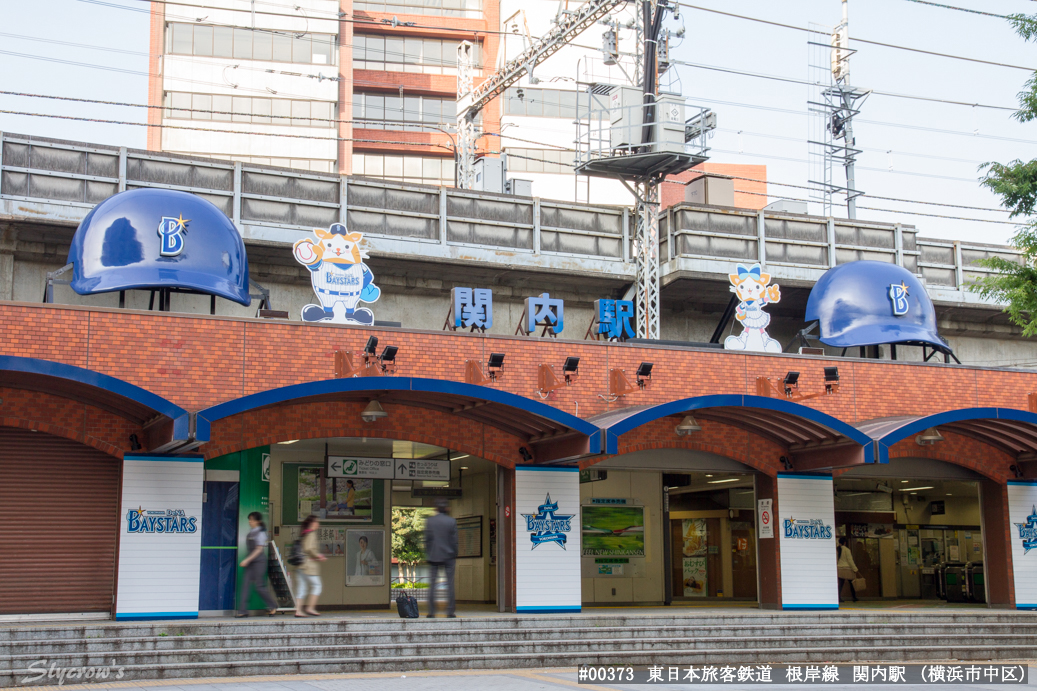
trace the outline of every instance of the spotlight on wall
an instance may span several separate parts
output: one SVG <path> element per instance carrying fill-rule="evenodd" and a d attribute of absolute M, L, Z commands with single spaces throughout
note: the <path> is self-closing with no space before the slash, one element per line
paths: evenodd
<path fill-rule="evenodd" d="M 636 372 L 637 384 L 640 389 L 645 389 L 647 383 L 651 381 L 653 367 L 653 363 L 649 362 L 641 362 Z"/>
<path fill-rule="evenodd" d="M 143 448 L 136 434 L 130 434 L 129 437 L 130 447 L 131 451 L 135 451 L 140 450 Z"/>
<path fill-rule="evenodd" d="M 922 433 L 916 436 L 915 440 L 918 445 L 923 446 L 933 445 L 945 439 L 942 436 L 936 428 L 929 428 Z"/>
<path fill-rule="evenodd" d="M 496 382 L 501 375 L 504 365 L 505 353 L 491 353 L 487 363 L 487 375 L 491 382 Z"/>
<path fill-rule="evenodd" d="M 1024 477 L 1024 473 L 1020 466 L 1012 464 L 1009 469 L 1013 474 L 1016 479 L 1020 479 Z M 950 494 L 947 495 L 950 496 Z"/>
<path fill-rule="evenodd" d="M 528 463 L 533 460 L 533 456 L 526 447 L 520 447 L 519 450 L 520 455 L 523 461 Z"/>
<path fill-rule="evenodd" d="M 380 356 L 378 357 L 380 366 L 383 373 L 390 376 L 395 373 L 396 365 L 396 356 L 398 351 L 398 347 L 390 345 L 384 347 Z"/>
<path fill-rule="evenodd" d="M 788 471 L 793 469 L 793 465 L 792 461 L 789 457 L 785 456 L 780 456 L 779 460 L 782 465 L 784 470 Z"/>
<path fill-rule="evenodd" d="M 840 377 L 838 367 L 824 367 L 824 381 L 826 393 L 831 394 L 835 392 L 839 384 Z"/>
<path fill-rule="evenodd" d="M 789 371 L 783 379 L 784 393 L 787 398 L 791 398 L 793 394 L 793 390 L 798 388 L 798 381 L 800 376 L 800 372 Z"/>
<path fill-rule="evenodd" d="M 580 357 L 568 356 L 563 365 L 563 375 L 567 385 L 571 384 L 572 380 L 576 379 L 579 373 L 578 370 L 580 361 Z"/>
<path fill-rule="evenodd" d="M 379 419 L 388 417 L 388 414 L 377 400 L 371 400 L 361 413 L 361 417 L 364 422 L 373 423 Z"/>
<path fill-rule="evenodd" d="M 696 432 L 701 431 L 701 427 L 694 418 L 693 416 L 687 414 L 683 419 L 675 428 L 675 431 L 678 436 L 687 436 Z"/>
<path fill-rule="evenodd" d="M 375 336 L 370 336 L 366 344 L 363 352 L 367 355 L 374 356 L 376 353 L 378 342 L 378 338 Z"/>

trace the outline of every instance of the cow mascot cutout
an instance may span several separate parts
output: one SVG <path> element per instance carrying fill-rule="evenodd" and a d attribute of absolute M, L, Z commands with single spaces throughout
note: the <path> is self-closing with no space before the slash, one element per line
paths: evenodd
<path fill-rule="evenodd" d="M 373 303 L 380 297 L 380 290 L 373 282 L 373 273 L 363 261 L 368 255 L 359 248 L 363 235 L 358 232 L 349 233 L 343 224 L 331 224 L 329 230 L 313 229 L 318 242 L 305 238 L 296 242 L 293 249 L 294 258 L 310 270 L 312 287 L 320 303 L 306 305 L 302 311 L 302 320 L 310 322 L 348 323 L 370 325 L 374 323 L 374 315 L 369 309 L 357 306 L 359 302 Z"/>
<path fill-rule="evenodd" d="M 744 329 L 739 336 L 729 336 L 724 343 L 724 349 L 776 353 L 781 353 L 783 349 L 778 341 L 770 337 L 766 330 L 772 317 L 762 310 L 765 305 L 780 302 L 780 290 L 778 284 L 770 285 L 771 276 L 763 272 L 759 263 L 748 268 L 740 264 L 736 268 L 737 273 L 730 274 L 731 291 L 735 293 L 739 301 L 735 311 L 735 317 Z"/>

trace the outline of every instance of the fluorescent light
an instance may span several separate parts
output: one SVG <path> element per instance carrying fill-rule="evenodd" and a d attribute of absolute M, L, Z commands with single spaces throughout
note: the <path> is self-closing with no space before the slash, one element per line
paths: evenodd
<path fill-rule="evenodd" d="M 706 474 L 705 477 L 713 477 L 713 475 L 711 474 Z"/>
<path fill-rule="evenodd" d="M 733 482 L 740 481 L 742 478 L 728 478 L 730 479 L 712 480 L 706 484 L 715 484 Z"/>
<path fill-rule="evenodd" d="M 290 440 L 286 441 L 278 442 L 278 444 L 283 445 L 288 445 L 293 444 L 299 441 L 298 439 L 294 440 Z"/>
<path fill-rule="evenodd" d="M 454 461 L 459 460 L 470 457 L 470 454 L 464 454 L 457 456 L 451 457 L 451 460 Z"/>
<path fill-rule="evenodd" d="M 901 491 L 905 491 L 912 492 L 924 490 L 934 489 L 934 486 L 921 486 L 923 487 L 907 488 L 902 488 Z"/>
<path fill-rule="evenodd" d="M 908 480 L 902 480 L 901 483 L 907 483 L 910 481 Z"/>

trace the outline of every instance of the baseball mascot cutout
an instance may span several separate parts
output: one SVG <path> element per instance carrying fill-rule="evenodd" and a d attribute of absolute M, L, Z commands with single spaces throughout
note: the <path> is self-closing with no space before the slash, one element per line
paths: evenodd
<path fill-rule="evenodd" d="M 766 330 L 772 317 L 761 309 L 768 304 L 780 302 L 780 290 L 777 284 L 770 285 L 771 276 L 763 272 L 759 263 L 748 268 L 740 264 L 736 268 L 737 273 L 729 275 L 732 290 L 740 301 L 735 312 L 735 317 L 744 329 L 739 336 L 729 336 L 724 343 L 724 349 L 776 353 L 781 353 L 783 349 L 778 341 L 770 337 Z"/>
<path fill-rule="evenodd" d="M 381 291 L 373 282 L 373 273 L 363 261 L 368 255 L 359 248 L 363 236 L 360 232 L 349 233 L 343 224 L 331 224 L 328 230 L 314 229 L 317 243 L 307 237 L 294 243 L 293 253 L 296 260 L 308 268 L 311 273 L 311 283 L 320 304 L 309 304 L 302 309 L 302 320 L 310 322 L 348 323 L 370 325 L 374 323 L 374 315 L 368 308 L 357 306 L 359 302 L 372 303 L 378 300 Z"/>

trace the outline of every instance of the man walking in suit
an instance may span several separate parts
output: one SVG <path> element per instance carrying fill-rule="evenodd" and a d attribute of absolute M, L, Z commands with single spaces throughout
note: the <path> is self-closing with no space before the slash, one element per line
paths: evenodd
<path fill-rule="evenodd" d="M 455 618 L 455 599 L 454 584 L 455 562 L 458 551 L 457 521 L 449 515 L 449 504 L 447 499 L 439 498 L 436 503 L 437 513 L 427 519 L 425 530 L 425 544 L 426 558 L 431 568 L 431 575 L 428 619 L 435 617 L 435 585 L 441 568 L 445 571 L 447 594 L 447 618 Z"/>

